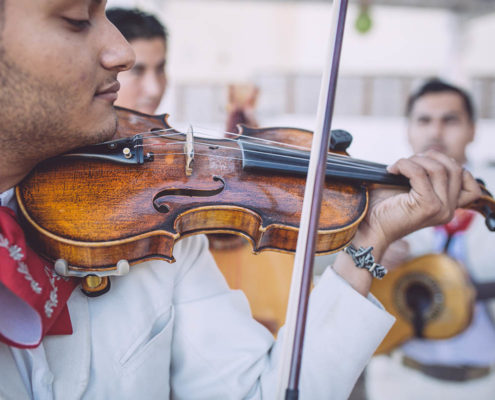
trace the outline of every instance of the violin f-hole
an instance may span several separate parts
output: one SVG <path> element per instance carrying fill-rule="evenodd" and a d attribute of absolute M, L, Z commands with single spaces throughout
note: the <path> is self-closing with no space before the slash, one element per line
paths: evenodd
<path fill-rule="evenodd" d="M 213 176 L 212 181 L 216 183 L 216 187 L 212 188 L 205 189 L 201 188 L 201 189 L 190 187 L 182 187 L 184 188 L 177 187 L 173 188 L 165 189 L 156 194 L 153 199 L 153 205 L 156 210 L 161 213 L 168 213 L 170 210 L 170 206 L 165 202 L 172 196 L 206 197 L 210 197 L 215 196 L 219 194 L 223 191 L 225 187 L 225 183 L 224 179 L 218 176 Z"/>

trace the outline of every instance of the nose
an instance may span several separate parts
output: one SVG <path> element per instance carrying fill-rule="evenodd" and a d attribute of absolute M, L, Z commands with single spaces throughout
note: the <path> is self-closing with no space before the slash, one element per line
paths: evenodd
<path fill-rule="evenodd" d="M 443 134 L 443 126 L 442 122 L 437 120 L 433 120 L 430 125 L 428 131 L 431 138 L 437 139 L 437 140 L 441 138 Z"/>
<path fill-rule="evenodd" d="M 114 25 L 107 20 L 106 21 L 106 34 L 101 38 L 103 45 L 100 55 L 100 63 L 105 69 L 117 72 L 128 70 L 134 65 L 135 59 L 135 54 L 131 46 Z"/>

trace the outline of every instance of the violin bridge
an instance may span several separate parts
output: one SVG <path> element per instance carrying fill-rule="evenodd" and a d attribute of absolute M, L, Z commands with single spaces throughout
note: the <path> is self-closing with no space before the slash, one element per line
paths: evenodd
<path fill-rule="evenodd" d="M 194 150 L 193 139 L 194 141 L 193 133 L 193 129 L 191 125 L 190 127 L 186 133 L 186 139 L 184 147 L 184 151 L 186 156 L 186 160 L 185 169 L 186 176 L 191 176 L 192 174 L 192 164 L 194 160 Z"/>

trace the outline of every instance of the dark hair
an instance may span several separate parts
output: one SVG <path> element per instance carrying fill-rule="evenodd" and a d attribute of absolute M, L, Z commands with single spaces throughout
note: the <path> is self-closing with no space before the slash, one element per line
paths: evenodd
<path fill-rule="evenodd" d="M 475 118 L 475 113 L 473 104 L 470 95 L 465 90 L 436 78 L 427 81 L 418 89 L 411 94 L 407 102 L 406 111 L 406 115 L 409 117 L 417 100 L 426 95 L 437 93 L 449 92 L 457 94 L 462 98 L 465 109 L 471 122 L 474 122 Z"/>
<path fill-rule="evenodd" d="M 160 23 L 156 17 L 150 14 L 144 12 L 136 8 L 132 9 L 116 8 L 109 8 L 106 12 L 107 17 L 119 30 L 126 39 L 129 42 L 136 39 L 151 39 L 157 37 L 167 41 L 168 34 L 164 25 Z"/>

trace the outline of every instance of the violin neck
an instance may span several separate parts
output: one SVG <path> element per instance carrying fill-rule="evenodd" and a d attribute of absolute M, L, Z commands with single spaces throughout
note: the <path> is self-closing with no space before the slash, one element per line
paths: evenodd
<path fill-rule="evenodd" d="M 238 141 L 243 154 L 243 168 L 249 170 L 272 171 L 278 173 L 306 176 L 308 171 L 309 161 L 309 153 L 305 151 L 275 146 L 270 146 L 243 139 Z M 369 183 L 375 183 L 405 187 L 409 187 L 409 181 L 405 176 L 391 174 L 386 170 L 387 166 L 382 164 L 366 161 L 354 159 L 353 158 L 336 154 L 329 154 L 327 160 L 326 177 L 331 178 Z"/>
<path fill-rule="evenodd" d="M 495 282 L 485 282 L 481 283 L 474 283 L 474 285 L 476 289 L 476 298 L 478 301 L 482 301 L 489 300 L 495 298 Z"/>

